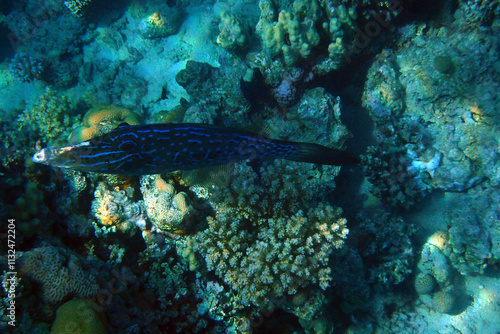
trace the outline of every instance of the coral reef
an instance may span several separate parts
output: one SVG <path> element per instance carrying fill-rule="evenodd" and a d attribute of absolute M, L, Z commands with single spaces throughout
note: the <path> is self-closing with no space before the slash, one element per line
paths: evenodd
<path fill-rule="evenodd" d="M 467 195 L 459 196 L 453 200 L 453 206 L 446 212 L 446 216 L 449 223 L 449 242 L 451 249 L 449 256 L 453 267 L 463 275 L 475 273 L 483 273 L 489 267 L 493 267 L 500 262 L 500 218 L 498 210 L 500 199 L 497 188 L 478 189 L 469 191 Z M 469 203 L 474 203 L 473 207 Z"/>
<path fill-rule="evenodd" d="M 366 155 L 362 157 L 364 164 L 364 172 L 367 179 L 371 184 L 370 192 L 384 203 L 394 207 L 400 207 L 408 209 L 422 201 L 431 189 L 427 183 L 428 178 L 426 174 L 422 173 L 418 170 L 412 168 L 412 162 L 406 149 L 381 143 L 379 146 L 372 146 L 367 149 Z"/>
<path fill-rule="evenodd" d="M 476 31 L 467 34 L 459 30 L 452 32 L 448 28 L 433 29 L 423 36 L 415 37 L 409 45 L 401 50 L 403 57 L 398 57 L 399 79 L 400 83 L 405 86 L 405 108 L 397 127 L 402 129 L 401 136 L 412 145 L 412 151 L 421 157 L 417 160 L 430 161 L 437 153 L 441 156 L 439 164 L 432 176 L 427 182 L 431 187 L 447 191 L 465 191 L 487 180 L 493 185 L 498 184 L 498 146 L 493 139 L 499 130 L 492 125 L 499 116 L 495 111 L 499 102 L 492 92 L 498 87 L 498 82 L 492 79 L 491 68 L 495 61 L 490 48 L 498 47 L 498 41 Z M 406 124 L 426 124 L 424 130 Z M 444 70 L 444 66 L 460 69 L 455 71 Z M 486 44 L 478 42 L 484 38 Z M 444 61 L 454 63 L 446 65 Z"/>
<path fill-rule="evenodd" d="M 185 192 L 177 192 L 172 184 L 163 179 L 158 175 L 149 175 L 141 177 L 141 190 L 144 200 L 144 204 L 148 217 L 152 223 L 158 230 L 176 233 L 183 233 L 189 226 L 189 217 L 194 211 L 189 198 Z"/>
<path fill-rule="evenodd" d="M 100 182 L 97 187 L 94 193 L 94 199 L 92 202 L 92 214 L 95 216 L 99 223 L 96 229 L 105 233 L 117 231 L 132 234 L 135 232 L 137 227 L 143 229 L 146 225 L 146 217 L 144 203 L 143 201 L 133 202 L 134 187 L 128 187 L 123 190 L 118 189 L 114 190 L 110 189 L 104 182 Z"/>
<path fill-rule="evenodd" d="M 157 0 L 123 2 L 26 0 L 3 2 L 0 8 L 4 48 L 0 65 L 0 140 L 1 218 L 15 220 L 18 275 L 16 294 L 17 333 L 47 333 L 56 316 L 52 330 L 82 324 L 74 309 L 83 308 L 88 320 L 103 321 L 93 332 L 146 333 L 241 333 L 260 332 L 355 333 L 498 333 L 500 241 L 499 190 L 500 184 L 498 66 L 500 7 L 497 0 L 424 1 L 352 0 L 167 1 Z M 72 144 L 103 134 L 122 123 L 144 123 L 171 122 L 200 122 L 234 127 L 259 126 L 264 137 L 309 142 L 344 149 L 350 136 L 344 123 L 354 132 L 348 149 L 359 153 L 366 148 L 364 181 L 359 167 L 322 166 L 280 160 L 232 164 L 215 172 L 200 171 L 212 184 L 191 186 L 189 173 L 128 177 L 77 172 L 32 164 L 30 156 L 44 145 L 65 145 L 72 130 Z M 0 297 L 0 332 L 11 330 L 6 321 L 7 285 L 5 272 Z M 0 269 L 6 270 L 5 244 L 1 244 Z M 92 107 L 81 123 L 79 116 Z M 106 308 L 97 318 L 94 310 Z"/>
<path fill-rule="evenodd" d="M 41 79 L 43 72 L 44 68 L 42 63 L 31 56 L 27 55 L 22 52 L 18 52 L 10 62 L 10 69 L 17 78 L 22 81 L 31 81 L 37 79 Z"/>
<path fill-rule="evenodd" d="M 67 0 L 63 2 L 65 3 L 64 4 L 75 17 L 82 17 L 84 14 L 85 8 L 90 4 L 91 0 Z"/>
<path fill-rule="evenodd" d="M 498 17 L 500 13 L 500 5 L 498 1 L 492 0 L 459 0 L 459 7 L 458 16 L 462 18 L 468 25 L 490 25 L 494 19 Z"/>
<path fill-rule="evenodd" d="M 66 58 L 70 58 L 80 52 L 79 47 L 81 40 L 80 38 L 85 31 L 85 22 L 79 18 L 72 15 L 67 14 L 67 9 L 61 2 L 55 1 L 28 0 L 21 4 L 15 4 L 11 10 L 7 13 L 3 22 L 9 28 L 9 39 L 10 45 L 15 51 L 19 51 L 36 59 L 43 59 L 45 64 L 60 56 L 65 55 Z M 90 1 L 65 1 L 68 3 L 81 3 Z"/>
<path fill-rule="evenodd" d="M 240 50 L 244 48 L 247 42 L 247 28 L 242 24 L 241 20 L 236 17 L 230 13 L 226 12 L 223 12 L 220 14 L 219 33 L 216 40 L 217 44 L 227 50 L 231 51 L 235 51 Z"/>
<path fill-rule="evenodd" d="M 184 122 L 194 122 L 211 123 L 211 120 L 218 118 L 222 120 L 224 125 L 229 126 L 243 126 L 247 120 L 249 108 L 249 104 L 244 97 L 241 91 L 239 80 L 246 71 L 246 65 L 239 59 L 235 56 L 228 53 L 224 60 L 226 65 L 220 68 L 215 68 L 209 64 L 189 60 L 186 64 L 185 68 L 178 72 L 175 78 L 176 82 L 184 88 L 189 95 L 192 106 L 185 111 Z"/>
<path fill-rule="evenodd" d="M 60 306 L 57 310 L 56 317 L 51 329 L 51 333 L 56 334 L 74 333 L 75 331 L 83 333 L 90 333 L 103 334 L 107 333 L 104 325 L 100 319 L 96 311 L 97 305 L 83 299 L 73 299 Z"/>
<path fill-rule="evenodd" d="M 54 304 L 59 302 L 70 296 L 75 296 L 79 298 L 86 298 L 95 296 L 97 292 L 98 288 L 94 277 L 85 272 L 78 257 L 72 253 L 63 249 L 50 246 L 46 246 L 33 249 L 24 253 L 20 259 L 20 272 L 22 277 L 32 280 L 41 285 L 41 296 L 45 303 Z"/>
<path fill-rule="evenodd" d="M 313 64 L 317 73 L 324 74 L 340 68 L 347 62 L 352 61 L 352 56 L 361 53 L 368 45 L 361 45 L 360 39 L 370 42 L 373 32 L 368 30 L 366 34 L 359 28 L 367 29 L 369 21 L 372 27 L 379 32 L 387 23 L 397 16 L 402 9 L 399 2 L 373 1 L 364 1 L 360 3 L 349 1 L 332 1 L 328 0 L 310 1 L 296 0 L 292 3 L 283 1 L 259 0 L 260 17 L 256 30 L 268 52 L 273 56 L 281 55 L 285 64 L 289 66 L 299 63 L 306 58 Z"/>
<path fill-rule="evenodd" d="M 412 224 L 404 221 L 401 217 L 394 216 L 380 209 L 375 209 L 371 208 L 361 213 L 358 218 L 361 222 L 352 237 L 356 242 L 356 248 L 360 255 L 364 259 L 378 259 L 375 261 L 367 261 L 365 265 L 368 269 L 367 278 L 373 282 L 377 281 L 385 285 L 390 286 L 401 283 L 412 273 L 415 260 L 415 252 L 412 239 L 416 231 L 416 227 Z"/>
<path fill-rule="evenodd" d="M 103 134 L 112 130 L 122 123 L 127 123 L 130 125 L 137 125 L 141 123 L 137 115 L 125 108 L 113 105 L 100 105 L 89 110 L 85 115 L 83 119 L 83 125 L 78 127 L 71 133 L 70 142 L 73 143 L 77 143 L 88 140 L 92 138 Z"/>
<path fill-rule="evenodd" d="M 64 96 L 58 96 L 54 90 L 47 88 L 45 92 L 32 106 L 25 109 L 23 113 L 19 115 L 16 124 L 19 128 L 29 132 L 34 141 L 41 140 L 43 143 L 55 145 L 59 143 L 65 143 L 69 135 L 71 127 L 79 120 L 79 116 L 73 116 L 71 107 L 68 98 Z"/>
<path fill-rule="evenodd" d="M 48 213 L 47 207 L 44 202 L 44 195 L 39 183 L 28 181 L 24 183 L 24 191 L 16 197 L 12 205 L 5 205 L 6 212 L 9 216 L 19 220 L 20 222 L 17 227 L 22 237 L 29 238 L 37 234 L 41 235 L 49 229 L 51 224 L 44 221 Z"/>
<path fill-rule="evenodd" d="M 243 305 L 255 305 L 264 306 L 269 302 L 269 298 L 295 294 L 298 289 L 316 283 L 323 289 L 327 288 L 331 279 L 327 265 L 329 255 L 336 249 L 341 247 L 348 231 L 345 225 L 345 219 L 340 218 L 340 212 L 329 206 L 321 205 L 305 214 L 299 212 L 290 218 L 266 219 L 250 222 L 220 213 L 217 220 L 209 219 L 209 229 L 197 235 L 199 252 L 204 256 L 208 269 L 212 270 L 239 294 Z M 258 233 L 244 227 L 248 224 L 259 227 Z"/>

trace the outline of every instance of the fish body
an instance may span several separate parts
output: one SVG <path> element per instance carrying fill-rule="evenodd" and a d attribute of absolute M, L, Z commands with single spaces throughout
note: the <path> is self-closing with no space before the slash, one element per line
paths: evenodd
<path fill-rule="evenodd" d="M 70 168 L 82 171 L 114 174 L 133 175 L 156 174 L 179 170 L 190 170 L 244 160 L 259 161 L 273 159 L 284 159 L 334 165 L 340 165 L 358 162 L 357 157 L 345 152 L 315 144 L 270 139 L 249 131 L 203 124 L 172 124 L 122 125 L 108 133 L 78 144 L 64 147 L 50 147 L 42 149 L 33 156 L 33 161 L 56 167 Z"/>

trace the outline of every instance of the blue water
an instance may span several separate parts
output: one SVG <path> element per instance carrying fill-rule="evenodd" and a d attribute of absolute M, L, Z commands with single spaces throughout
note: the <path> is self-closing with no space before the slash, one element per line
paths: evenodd
<path fill-rule="evenodd" d="M 363 1 L 209 1 L 7 0 L 0 3 L 0 138 L 0 189 L 2 297 L 0 330 L 9 333 L 500 333 L 500 200 L 499 109 L 499 1 Z M 360 164 L 333 166 L 277 159 L 240 161 L 199 170 L 135 176 L 99 174 L 72 169 L 40 164 L 40 149 L 57 146 L 69 151 L 122 125 L 165 123 L 205 123 L 253 132 L 265 138 L 318 144 L 360 157 Z M 239 150 L 229 141 L 225 150 Z"/>

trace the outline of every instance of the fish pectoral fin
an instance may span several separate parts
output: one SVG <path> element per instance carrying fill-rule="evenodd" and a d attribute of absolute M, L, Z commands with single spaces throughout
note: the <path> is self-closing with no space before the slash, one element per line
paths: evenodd
<path fill-rule="evenodd" d="M 229 185 L 230 180 L 231 176 L 231 170 L 234 169 L 234 163 L 226 163 L 228 164 L 205 167 L 193 170 L 187 170 L 181 171 L 181 177 L 184 182 L 187 186 L 193 186 L 208 187 L 214 185 Z"/>

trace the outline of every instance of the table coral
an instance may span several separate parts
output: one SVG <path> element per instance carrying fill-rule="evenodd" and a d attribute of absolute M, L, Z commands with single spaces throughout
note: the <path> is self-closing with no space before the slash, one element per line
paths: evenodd
<path fill-rule="evenodd" d="M 60 302 L 69 296 L 75 296 L 79 298 L 87 298 L 95 296 L 98 290 L 98 286 L 95 281 L 95 278 L 84 270 L 81 262 L 77 256 L 65 249 L 49 246 L 34 249 L 24 253 L 19 260 L 21 276 L 35 281 L 41 285 L 43 301 L 46 303 L 53 304 Z"/>
<path fill-rule="evenodd" d="M 130 125 L 136 125 L 140 124 L 140 118 L 134 113 L 125 108 L 114 105 L 100 105 L 91 109 L 85 114 L 82 125 L 76 128 L 72 133 L 70 139 L 70 143 L 77 143 L 88 140 L 92 138 L 103 134 L 115 128 L 122 123 L 126 123 Z"/>

